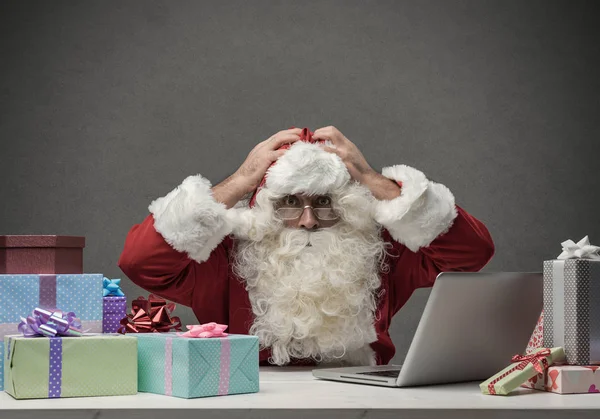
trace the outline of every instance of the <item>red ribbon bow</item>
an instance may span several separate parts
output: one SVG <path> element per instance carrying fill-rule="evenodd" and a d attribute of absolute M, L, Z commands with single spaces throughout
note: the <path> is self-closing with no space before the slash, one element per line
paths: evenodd
<path fill-rule="evenodd" d="M 303 128 L 300 137 L 300 141 L 311 143 L 323 143 L 323 140 L 317 140 L 313 139 L 313 133 L 307 128 Z M 258 188 L 254 192 L 249 202 L 249 207 L 251 208 L 255 205 L 256 197 L 258 193 L 263 187 L 266 182 L 266 174 L 262 180 Z M 290 144 L 285 144 L 278 148 L 281 150 L 290 149 Z M 277 162 L 273 162 L 270 167 L 274 165 Z M 290 129 L 296 128 L 292 126 Z"/>
<path fill-rule="evenodd" d="M 163 299 L 151 293 L 147 300 L 141 296 L 132 302 L 132 312 L 120 321 L 121 326 L 117 332 L 122 334 L 129 333 L 141 333 L 168 332 L 174 329 L 181 332 L 181 322 L 179 316 L 171 317 L 171 312 L 175 310 L 176 305 L 173 303 L 168 303 Z"/>
<path fill-rule="evenodd" d="M 538 373 L 544 373 L 544 368 L 541 364 L 547 363 L 546 357 L 552 354 L 550 350 L 546 348 L 535 353 L 524 355 L 514 355 L 511 360 L 512 363 L 519 362 L 521 363 L 516 367 L 521 370 L 525 368 L 528 364 L 532 364 L 534 368 Z"/>
<path fill-rule="evenodd" d="M 543 373 L 549 366 L 547 357 L 551 355 L 551 349 L 546 348 L 534 353 L 528 354 L 523 356 L 518 354 L 513 356 L 511 360 L 512 363 L 519 363 L 492 381 L 488 385 L 488 390 L 491 395 L 496 394 L 494 386 L 501 380 L 512 373 L 517 370 L 523 370 L 527 365 L 532 364 L 534 369 L 539 373 Z"/>

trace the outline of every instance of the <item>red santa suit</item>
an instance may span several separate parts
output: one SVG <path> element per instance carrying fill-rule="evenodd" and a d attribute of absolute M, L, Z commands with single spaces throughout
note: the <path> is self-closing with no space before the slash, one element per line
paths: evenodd
<path fill-rule="evenodd" d="M 247 335 L 256 317 L 254 313 L 245 281 L 237 275 L 232 262 L 237 242 L 256 236 L 261 210 L 258 205 L 251 208 L 245 202 L 232 210 L 213 200 L 210 182 L 199 175 L 189 177 L 178 187 L 149 206 L 150 213 L 142 223 L 134 226 L 128 234 L 119 263 L 120 268 L 132 281 L 144 289 L 180 304 L 191 307 L 200 323 L 213 322 L 228 324 L 230 333 Z M 373 321 L 373 338 L 367 341 L 376 364 L 387 364 L 395 354 L 395 348 L 389 334 L 389 328 L 393 317 L 407 301 L 415 289 L 432 286 L 438 274 L 443 271 L 478 271 L 488 263 L 494 253 L 494 243 L 484 224 L 455 204 L 454 196 L 445 186 L 427 179 L 421 171 L 404 165 L 383 168 L 382 175 L 401 184 L 401 195 L 390 201 L 378 201 L 372 198 L 372 206 L 364 209 L 365 217 L 373 217 L 380 227 L 381 240 L 390 244 L 385 255 L 385 269 L 379 272 L 380 284 Z M 297 142 L 269 169 L 264 187 L 278 195 L 301 193 L 325 194 L 333 190 L 341 190 L 352 183 L 343 162 L 334 154 L 325 152 L 316 144 Z M 271 355 L 268 347 L 260 352 L 261 364 L 267 363 Z"/>

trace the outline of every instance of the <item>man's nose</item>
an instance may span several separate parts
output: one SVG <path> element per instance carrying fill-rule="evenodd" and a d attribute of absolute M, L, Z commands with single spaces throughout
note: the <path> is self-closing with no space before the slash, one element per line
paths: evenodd
<path fill-rule="evenodd" d="M 309 230 L 317 229 L 319 226 L 319 222 L 315 215 L 313 210 L 309 207 L 303 209 L 304 210 L 299 221 L 299 227 Z"/>

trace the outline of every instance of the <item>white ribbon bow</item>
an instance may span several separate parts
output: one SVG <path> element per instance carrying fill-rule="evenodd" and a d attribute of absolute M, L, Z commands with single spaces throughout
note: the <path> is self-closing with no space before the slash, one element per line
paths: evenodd
<path fill-rule="evenodd" d="M 558 260 L 581 258 L 581 259 L 600 260 L 600 253 L 599 255 L 600 247 L 596 246 L 590 244 L 588 236 L 586 236 L 577 243 L 573 242 L 572 240 L 568 240 L 561 243 L 563 251 L 557 258 Z"/>

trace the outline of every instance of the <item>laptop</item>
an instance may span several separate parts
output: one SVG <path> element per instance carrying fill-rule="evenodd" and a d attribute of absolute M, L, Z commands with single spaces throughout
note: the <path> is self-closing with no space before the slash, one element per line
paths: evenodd
<path fill-rule="evenodd" d="M 313 376 L 322 379 L 394 387 L 404 387 L 476 381 L 483 381 L 509 365 L 514 354 L 523 354 L 543 308 L 543 273 L 473 273 L 449 272 L 439 274 L 433 287 L 403 365 L 393 365 L 361 367 L 327 368 L 313 370 Z"/>

